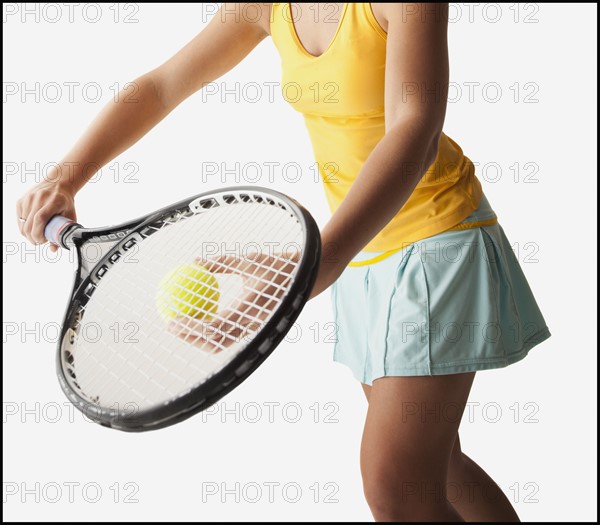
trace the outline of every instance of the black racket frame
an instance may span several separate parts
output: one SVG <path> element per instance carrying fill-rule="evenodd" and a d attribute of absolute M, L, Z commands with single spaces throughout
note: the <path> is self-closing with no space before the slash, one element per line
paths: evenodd
<path fill-rule="evenodd" d="M 253 186 L 241 186 L 205 192 L 186 199 L 139 218 L 117 226 L 87 229 L 76 223 L 67 227 L 59 239 L 61 246 L 75 249 L 79 263 L 75 274 L 73 288 L 65 315 L 59 339 L 56 359 L 58 380 L 65 395 L 87 418 L 106 427 L 131 432 L 138 432 L 159 429 L 178 423 L 210 407 L 243 382 L 263 363 L 283 339 L 298 317 L 309 296 L 315 282 L 321 258 L 321 242 L 318 226 L 308 211 L 293 199 L 275 190 Z M 304 229 L 306 241 L 293 283 L 279 306 L 251 342 L 219 372 L 194 389 L 165 405 L 151 409 L 129 410 L 124 407 L 104 408 L 83 397 L 71 387 L 70 382 L 77 379 L 73 375 L 69 381 L 63 362 L 74 359 L 73 355 L 63 355 L 67 350 L 64 344 L 67 333 L 76 321 L 76 317 L 92 295 L 103 269 L 114 263 L 152 229 L 153 222 L 159 224 L 179 213 L 197 213 L 190 211 L 190 204 L 197 200 L 202 208 L 214 208 L 214 195 L 230 196 L 246 202 L 267 199 L 268 204 L 278 205 L 282 202 L 292 210 Z M 103 257 L 92 266 L 85 259 L 83 253 L 86 243 L 92 242 L 113 244 Z"/>

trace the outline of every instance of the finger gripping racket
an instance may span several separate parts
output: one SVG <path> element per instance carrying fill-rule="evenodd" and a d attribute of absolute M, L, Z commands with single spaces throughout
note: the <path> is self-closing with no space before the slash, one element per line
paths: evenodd
<path fill-rule="evenodd" d="M 61 387 L 71 402 L 87 416 L 101 425 L 125 431 L 146 431 L 175 424 L 209 407 L 245 380 L 273 351 L 294 323 L 310 294 L 319 268 L 321 246 L 318 228 L 310 214 L 293 199 L 272 190 L 255 187 L 238 187 L 200 194 L 119 226 L 89 229 L 61 216 L 52 217 L 44 231 L 48 241 L 77 252 L 78 265 L 58 344 L 57 371 Z"/>

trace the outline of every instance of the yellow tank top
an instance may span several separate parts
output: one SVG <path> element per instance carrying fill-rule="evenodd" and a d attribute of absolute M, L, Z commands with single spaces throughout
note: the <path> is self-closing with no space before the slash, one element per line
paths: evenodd
<path fill-rule="evenodd" d="M 270 23 L 272 39 L 280 54 L 282 62 L 282 92 L 285 99 L 304 116 L 330 209 L 333 213 L 341 203 L 371 152 L 385 134 L 384 104 L 385 59 L 387 35 L 375 18 L 370 3 L 344 3 L 336 33 L 327 49 L 320 56 L 312 56 L 301 44 L 293 24 L 294 12 L 288 3 L 273 3 Z M 460 147 L 446 135 L 442 133 L 436 160 L 422 178 L 405 204 L 395 216 L 363 250 L 369 252 L 383 252 L 401 247 L 452 228 L 468 216 L 477 208 L 482 194 L 481 184 L 475 176 L 473 164 L 463 153 Z"/>

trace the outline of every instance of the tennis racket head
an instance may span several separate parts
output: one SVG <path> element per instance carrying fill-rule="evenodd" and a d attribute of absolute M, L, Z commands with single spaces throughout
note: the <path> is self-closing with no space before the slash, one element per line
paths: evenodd
<path fill-rule="evenodd" d="M 115 228 L 85 229 L 66 222 L 53 242 L 76 248 L 79 261 L 73 291 L 64 320 L 57 355 L 57 369 L 60 385 L 71 402 L 93 421 L 112 428 L 129 431 L 145 431 L 172 425 L 208 408 L 246 379 L 272 352 L 295 322 L 313 287 L 319 265 L 321 248 L 318 227 L 309 213 L 291 198 L 267 188 L 237 187 L 201 194 Z M 199 265 L 201 274 L 190 271 Z"/>

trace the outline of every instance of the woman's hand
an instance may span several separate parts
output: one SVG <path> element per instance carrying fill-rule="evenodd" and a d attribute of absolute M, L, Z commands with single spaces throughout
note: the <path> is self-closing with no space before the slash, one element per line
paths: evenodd
<path fill-rule="evenodd" d="M 58 182 L 42 181 L 32 188 L 18 200 L 16 206 L 17 218 L 21 234 L 34 244 L 41 244 L 45 243 L 44 229 L 49 220 L 55 215 L 61 215 L 76 221 L 76 214 L 74 201 L 75 191 L 69 186 Z M 51 249 L 55 251 L 59 248 L 52 244 Z"/>
<path fill-rule="evenodd" d="M 170 320 L 168 329 L 175 335 L 188 343 L 199 347 L 208 352 L 215 353 L 222 351 L 259 330 L 283 297 L 299 259 L 299 253 L 292 253 L 285 256 L 260 254 L 250 255 L 243 258 L 232 256 L 224 256 L 209 260 L 197 259 L 196 263 L 204 267 L 218 278 L 218 275 L 238 275 L 242 280 L 242 292 L 230 306 L 223 310 L 219 310 L 217 316 L 209 320 L 197 320 L 184 316 L 177 316 Z"/>

